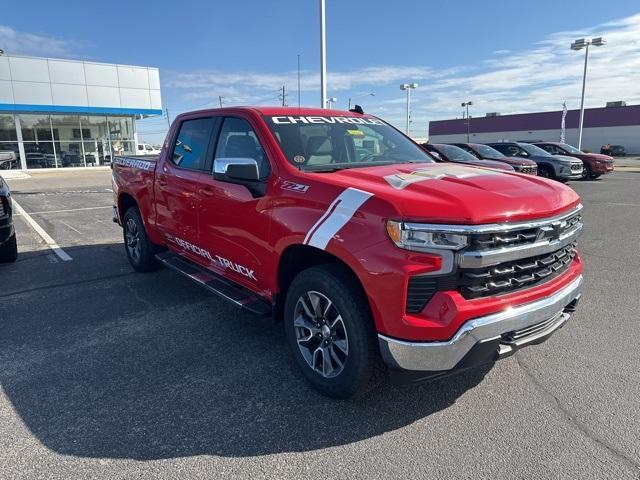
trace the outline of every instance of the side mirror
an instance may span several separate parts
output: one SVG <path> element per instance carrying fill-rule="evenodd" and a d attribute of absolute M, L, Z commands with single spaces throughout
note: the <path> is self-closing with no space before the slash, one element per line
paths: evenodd
<path fill-rule="evenodd" d="M 266 183 L 260 181 L 260 175 L 258 163 L 255 159 L 249 158 L 218 158 L 214 160 L 214 171 L 213 175 L 215 180 L 242 185 L 246 186 L 251 192 L 254 197 L 264 195 L 266 187 Z"/>

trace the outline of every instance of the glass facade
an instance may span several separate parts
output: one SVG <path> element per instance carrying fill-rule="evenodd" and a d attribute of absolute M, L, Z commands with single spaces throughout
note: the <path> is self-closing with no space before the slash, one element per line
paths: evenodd
<path fill-rule="evenodd" d="M 15 114 L 0 114 L 0 151 L 10 150 L 15 152 L 18 161 L 0 164 L 0 169 L 10 169 L 21 168 L 20 150 L 19 145 L 21 139 L 25 157 L 26 169 L 43 168 L 89 167 L 94 166 L 109 165 L 113 156 L 128 155 L 135 155 L 135 131 L 134 116 L 109 116 L 93 115 L 17 113 Z"/>

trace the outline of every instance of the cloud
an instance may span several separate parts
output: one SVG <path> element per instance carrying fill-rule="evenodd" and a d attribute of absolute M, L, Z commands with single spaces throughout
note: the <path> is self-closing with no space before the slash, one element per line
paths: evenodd
<path fill-rule="evenodd" d="M 462 116 L 461 101 L 473 100 L 472 115 L 481 116 L 488 112 L 515 113 L 561 109 L 565 100 L 569 108 L 579 108 L 584 53 L 570 50 L 569 45 L 577 38 L 606 37 L 607 46 L 590 48 L 586 103 L 588 107 L 603 106 L 607 101 L 624 100 L 628 103 L 640 103 L 640 90 L 633 78 L 640 70 L 640 13 L 631 16 L 580 29 L 556 32 L 542 38 L 527 49 L 517 51 L 505 49 L 489 51 L 484 59 L 480 58 L 472 64 L 437 69 L 428 65 L 380 65 L 346 71 L 328 71 L 328 91 L 346 104 L 346 99 L 363 92 L 373 91 L 377 96 L 365 102 L 367 111 L 379 115 L 399 126 L 404 126 L 406 98 L 397 85 L 408 80 L 419 82 L 419 88 L 412 92 L 412 132 L 416 135 L 426 135 L 428 121 Z M 291 91 L 297 86 L 297 72 L 194 71 L 168 74 L 167 88 L 176 90 L 183 101 L 216 104 L 218 95 L 223 95 L 231 103 L 276 104 L 279 89 L 284 83 Z M 301 76 L 301 91 L 315 96 L 319 88 L 319 77 L 315 71 L 302 71 Z"/>
<path fill-rule="evenodd" d="M 18 31 L 11 27 L 6 25 L 0 25 L 0 47 L 8 54 L 14 54 L 40 56 L 51 56 L 66 57 L 73 56 L 70 42 L 53 37 Z"/>

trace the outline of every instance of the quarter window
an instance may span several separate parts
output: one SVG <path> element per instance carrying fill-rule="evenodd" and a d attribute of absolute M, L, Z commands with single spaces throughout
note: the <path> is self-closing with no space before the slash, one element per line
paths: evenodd
<path fill-rule="evenodd" d="M 173 148 L 172 162 L 179 167 L 192 170 L 204 170 L 207 162 L 207 151 L 212 134 L 214 123 L 214 119 L 210 118 L 201 118 L 199 119 L 187 120 L 183 122 Z"/>

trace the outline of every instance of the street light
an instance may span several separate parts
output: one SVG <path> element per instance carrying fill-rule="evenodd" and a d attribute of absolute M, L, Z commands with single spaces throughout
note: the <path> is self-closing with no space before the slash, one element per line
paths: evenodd
<path fill-rule="evenodd" d="M 353 100 L 367 96 L 375 96 L 375 94 L 373 93 L 365 93 L 367 94 L 360 95 L 353 97 L 349 97 L 348 102 L 348 109 L 350 110 L 351 108 L 352 98 Z"/>
<path fill-rule="evenodd" d="M 467 143 L 469 143 L 470 139 L 470 125 L 469 110 L 469 106 L 473 105 L 473 101 L 469 101 L 465 102 L 462 102 L 461 105 L 464 109 L 466 106 L 467 134 Z"/>
<path fill-rule="evenodd" d="M 331 97 L 326 99 L 327 108 L 330 109 L 332 108 L 333 103 L 337 102 L 339 100 L 335 97 Z"/>
<path fill-rule="evenodd" d="M 410 91 L 418 87 L 418 83 L 405 83 L 400 85 L 400 89 L 406 91 L 406 133 L 409 137 L 410 127 Z"/>
<path fill-rule="evenodd" d="M 3 49 L 0 49 L 0 56 L 1 56 L 5 53 Z"/>
<path fill-rule="evenodd" d="M 572 50 L 578 51 L 584 48 L 585 50 L 585 55 L 583 77 L 581 102 L 579 122 L 579 132 L 577 149 L 581 150 L 582 135 L 583 131 L 584 107 L 584 102 L 586 81 L 589 47 L 591 45 L 598 46 L 602 46 L 606 44 L 606 40 L 602 37 L 597 37 L 590 40 L 586 39 L 579 39 L 573 42 L 570 46 Z"/>
<path fill-rule="evenodd" d="M 320 0 L 320 60 L 321 66 L 320 70 L 321 92 L 321 108 L 325 108 L 325 103 L 327 99 L 326 68 L 326 17 L 325 0 Z"/>

